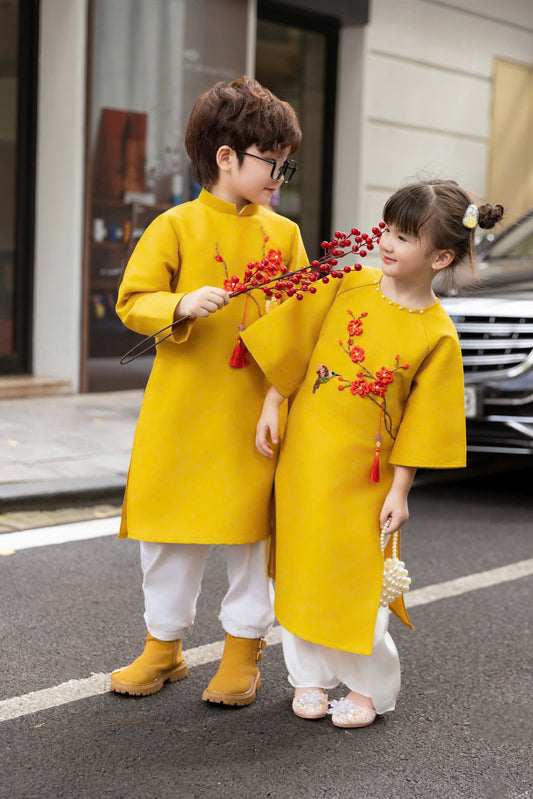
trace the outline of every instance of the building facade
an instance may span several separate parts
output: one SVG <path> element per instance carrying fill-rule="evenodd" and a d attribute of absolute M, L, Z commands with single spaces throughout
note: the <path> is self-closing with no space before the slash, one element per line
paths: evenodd
<path fill-rule="evenodd" d="M 385 198 L 403 182 L 421 176 L 452 177 L 485 199 L 504 203 L 509 222 L 533 205 L 533 143 L 531 139 L 533 68 L 533 6 L 529 0 L 471 0 L 468 4 L 455 0 L 167 0 L 9 0 L 0 10 L 0 100 L 4 111 L 0 125 L 0 170 L 6 202 L 0 213 L 0 397 L 37 391 L 103 390 L 143 385 L 150 362 L 133 371 L 118 365 L 118 356 L 131 342 L 118 325 L 112 310 L 115 288 L 132 245 L 153 216 L 170 205 L 196 196 L 182 145 L 183 128 L 194 97 L 216 81 L 251 73 L 298 109 L 304 135 L 296 181 L 281 196 L 279 210 L 300 222 L 309 255 L 315 257 L 319 240 L 335 229 L 355 226 L 366 229 L 378 221 Z"/>

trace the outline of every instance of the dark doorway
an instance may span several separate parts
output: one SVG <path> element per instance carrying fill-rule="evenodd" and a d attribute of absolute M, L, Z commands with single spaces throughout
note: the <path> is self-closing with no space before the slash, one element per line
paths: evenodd
<path fill-rule="evenodd" d="M 31 0 L 7 0 L 0 4 L 0 79 L 2 115 L 0 126 L 0 184 L 2 188 L 2 201 L 0 205 L 0 374 L 18 374 L 30 371 L 31 315 L 31 279 L 33 268 L 36 102 L 39 3 Z"/>
<path fill-rule="evenodd" d="M 315 257 L 319 252 L 320 241 L 331 236 L 332 171 L 339 21 L 335 18 L 302 11 L 275 2 L 260 0 L 258 7 L 256 66 L 257 80 L 294 107 L 298 114 L 303 133 L 302 144 L 296 156 L 298 167 L 294 180 L 281 190 L 278 210 L 299 224 L 310 257 Z"/>

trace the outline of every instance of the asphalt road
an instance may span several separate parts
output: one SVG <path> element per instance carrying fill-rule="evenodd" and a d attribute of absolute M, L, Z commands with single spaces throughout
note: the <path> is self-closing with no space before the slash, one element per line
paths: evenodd
<path fill-rule="evenodd" d="M 335 729 L 328 718 L 313 722 L 297 719 L 290 710 L 291 695 L 279 645 L 268 646 L 261 668 L 263 684 L 255 704 L 241 710 L 203 704 L 201 694 L 217 663 L 196 666 L 185 681 L 168 686 L 152 697 L 134 698 L 104 693 L 0 722 L 0 797 L 12 799 L 101 799 L 171 799 L 433 799 L 525 799 L 531 797 L 531 577 L 523 577 L 414 607 L 410 613 L 416 628 L 411 632 L 393 618 L 390 628 L 401 655 L 403 685 L 397 709 L 361 731 Z M 23 550 L 0 558 L 0 701 L 116 669 L 140 653 L 145 635 L 137 544 L 107 537 Z M 411 520 L 405 529 L 403 553 L 413 579 L 413 590 L 532 558 L 532 469 L 478 478 L 418 485 L 411 494 Z M 223 639 L 216 613 L 226 585 L 223 548 L 214 548 L 208 561 L 195 627 L 183 644 L 187 649 Z"/>

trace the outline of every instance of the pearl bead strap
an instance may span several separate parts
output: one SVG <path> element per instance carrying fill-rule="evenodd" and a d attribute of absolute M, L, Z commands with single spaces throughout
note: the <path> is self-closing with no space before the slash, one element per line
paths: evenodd
<path fill-rule="evenodd" d="M 380 607 L 386 607 L 393 601 L 409 591 L 411 580 L 404 562 L 398 559 L 397 554 L 398 532 L 393 533 L 392 546 L 392 557 L 385 559 L 382 590 L 380 600 Z M 385 537 L 387 528 L 390 526 L 391 520 L 389 519 L 381 531 L 380 540 L 382 552 L 385 548 Z"/>

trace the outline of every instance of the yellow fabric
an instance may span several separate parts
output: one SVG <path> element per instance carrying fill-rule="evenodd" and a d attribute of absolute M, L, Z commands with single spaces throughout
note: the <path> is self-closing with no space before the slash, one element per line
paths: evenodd
<path fill-rule="evenodd" d="M 241 295 L 207 319 L 199 318 L 180 325 L 173 336 L 159 345 L 137 425 L 119 536 L 140 540 L 175 543 L 230 544 L 251 543 L 269 536 L 269 510 L 275 461 L 266 461 L 254 448 L 255 429 L 265 391 L 265 377 L 250 357 L 250 365 L 237 370 L 227 365 L 237 340 L 246 299 Z M 249 204 L 238 214 L 235 206 L 203 191 L 197 200 L 176 207 L 157 217 L 143 235 L 130 259 L 118 294 L 117 313 L 127 326 L 143 334 L 151 334 L 172 322 L 174 310 L 181 296 L 206 284 L 222 287 L 226 272 L 242 276 L 248 262 L 260 259 L 269 248 L 280 249 L 290 269 L 308 263 L 297 225 L 265 208 Z M 265 310 L 263 292 L 256 290 L 247 302 L 246 325 L 252 324 Z M 215 260 L 217 253 L 225 262 Z"/>
<path fill-rule="evenodd" d="M 383 559 L 379 543 L 379 514 L 393 478 L 394 464 L 436 468 L 464 466 L 466 453 L 462 364 L 459 342 L 453 324 L 438 302 L 421 312 L 404 309 L 383 297 L 379 284 L 382 272 L 368 268 L 319 286 L 316 296 L 288 301 L 244 333 L 244 341 L 272 384 L 283 394 L 294 392 L 276 477 L 276 614 L 281 624 L 298 637 L 333 648 L 364 654 L 371 652 L 382 581 Z M 386 410 L 390 414 L 392 438 L 383 427 L 379 483 L 369 482 L 381 409 L 370 398 L 350 394 L 350 388 L 339 391 L 339 380 L 334 377 L 313 391 L 320 365 L 354 382 L 363 366 L 373 374 L 383 367 L 393 370 L 397 354 L 408 368 L 396 371 L 386 394 Z M 354 362 L 338 343 L 347 341 L 348 310 L 357 318 L 364 312 L 361 335 L 353 336 L 353 345 L 364 349 L 364 362 Z M 410 625 L 402 601 L 391 608 Z"/>

